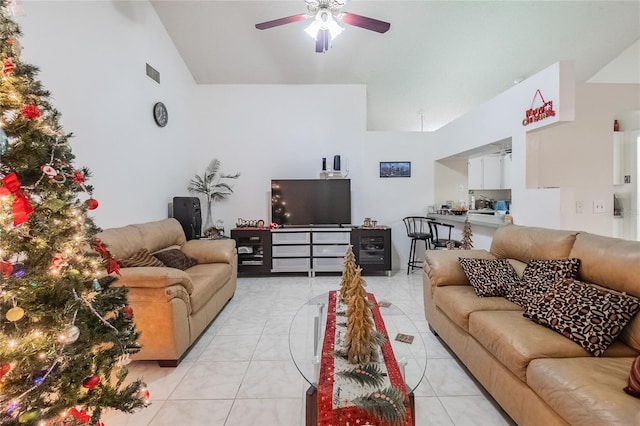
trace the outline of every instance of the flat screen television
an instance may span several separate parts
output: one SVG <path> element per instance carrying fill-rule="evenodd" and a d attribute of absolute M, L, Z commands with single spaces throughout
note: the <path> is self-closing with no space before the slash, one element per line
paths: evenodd
<path fill-rule="evenodd" d="M 350 179 L 280 179 L 271 181 L 271 203 L 272 221 L 283 226 L 338 225 L 351 225 L 351 204 Z"/>

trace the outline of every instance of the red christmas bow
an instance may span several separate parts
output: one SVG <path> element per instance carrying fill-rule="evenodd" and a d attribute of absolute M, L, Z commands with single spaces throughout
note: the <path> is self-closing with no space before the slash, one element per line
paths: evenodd
<path fill-rule="evenodd" d="M 120 270 L 119 265 L 116 260 L 115 260 L 99 238 L 95 238 L 93 244 L 94 249 L 100 254 L 102 258 L 106 263 L 107 273 L 110 274 L 114 272 L 120 277 Z"/>
<path fill-rule="evenodd" d="M 13 194 L 14 198 L 12 208 L 14 219 L 13 225 L 16 226 L 26 222 L 28 215 L 32 213 L 33 209 L 25 195 L 20 190 L 20 183 L 16 174 L 13 172 L 2 178 L 3 188 L 0 188 L 0 195 L 6 195 Z"/>
<path fill-rule="evenodd" d="M 82 423 L 87 423 L 90 421 L 90 417 L 87 413 L 85 409 L 80 410 L 76 410 L 78 409 L 74 407 L 69 410 L 69 413 L 79 421 Z"/>

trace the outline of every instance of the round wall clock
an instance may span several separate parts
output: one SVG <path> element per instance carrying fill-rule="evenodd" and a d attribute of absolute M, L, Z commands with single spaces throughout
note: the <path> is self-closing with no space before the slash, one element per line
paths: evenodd
<path fill-rule="evenodd" d="M 165 127 L 168 122 L 168 114 L 166 106 L 161 102 L 157 102 L 153 108 L 153 113 L 154 119 L 157 125 L 161 127 Z"/>

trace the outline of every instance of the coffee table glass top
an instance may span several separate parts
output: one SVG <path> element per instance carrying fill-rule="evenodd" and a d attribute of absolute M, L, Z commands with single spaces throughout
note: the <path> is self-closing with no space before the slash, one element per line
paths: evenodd
<path fill-rule="evenodd" d="M 289 344 L 291 356 L 297 368 L 307 382 L 314 386 L 317 385 L 319 375 L 322 346 L 326 324 L 328 301 L 328 292 L 311 299 L 298 310 L 291 323 L 289 334 Z M 393 304 L 387 307 L 384 306 L 384 300 L 377 300 L 385 325 L 397 361 L 403 374 L 409 393 L 416 389 L 422 380 L 426 369 L 427 358 L 425 345 L 416 326 L 399 307 Z M 413 336 L 412 343 L 406 343 L 395 339 L 398 334 Z"/>

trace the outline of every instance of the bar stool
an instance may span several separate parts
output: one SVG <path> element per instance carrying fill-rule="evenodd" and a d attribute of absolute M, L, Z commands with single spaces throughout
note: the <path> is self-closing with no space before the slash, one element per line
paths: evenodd
<path fill-rule="evenodd" d="M 407 236 L 411 238 L 411 242 L 408 265 L 407 266 L 407 274 L 409 274 L 413 269 L 422 267 L 423 260 L 416 260 L 416 247 L 417 241 L 425 241 L 425 249 L 430 249 L 430 242 L 432 239 L 429 222 L 432 222 L 425 217 L 415 216 L 410 216 L 403 219 L 407 232 Z"/>
<path fill-rule="evenodd" d="M 434 249 L 446 249 L 449 243 L 453 244 L 453 247 L 457 249 L 463 244 L 460 241 L 451 239 L 451 230 L 455 227 L 452 225 L 434 221 L 429 221 L 429 231 L 432 236 L 431 242 Z M 448 238 L 440 238 L 439 235 L 438 228 L 439 226 L 448 228 Z"/>

